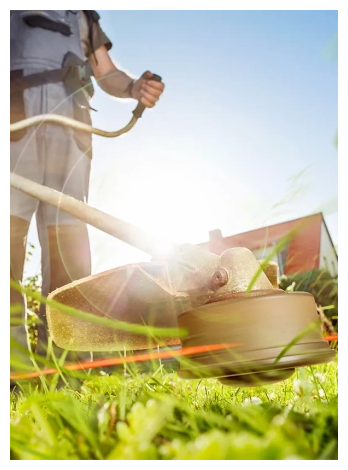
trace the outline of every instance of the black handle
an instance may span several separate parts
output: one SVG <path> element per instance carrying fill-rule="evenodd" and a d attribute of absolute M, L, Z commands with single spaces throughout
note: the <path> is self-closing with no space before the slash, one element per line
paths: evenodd
<path fill-rule="evenodd" d="M 135 118 L 140 119 L 145 109 L 146 108 L 144 104 L 139 101 L 136 107 L 132 112 Z M 160 82 L 162 81 L 162 79 L 159 75 L 155 74 L 151 74 L 153 75 L 147 80 L 151 80 L 155 81 Z M 146 72 L 141 76 L 143 77 L 147 74 L 149 73 L 147 72 Z"/>

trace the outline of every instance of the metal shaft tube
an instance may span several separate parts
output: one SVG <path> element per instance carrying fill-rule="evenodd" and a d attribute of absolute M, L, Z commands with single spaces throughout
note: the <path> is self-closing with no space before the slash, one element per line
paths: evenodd
<path fill-rule="evenodd" d="M 179 247 L 176 244 L 154 237 L 141 228 L 105 213 L 84 203 L 50 188 L 46 187 L 14 173 L 10 173 L 10 183 L 12 187 L 21 191 L 41 201 L 49 204 L 96 228 L 97 228 L 138 249 L 152 255 L 158 253 L 159 246 L 168 246 L 168 249 L 175 250 Z"/>

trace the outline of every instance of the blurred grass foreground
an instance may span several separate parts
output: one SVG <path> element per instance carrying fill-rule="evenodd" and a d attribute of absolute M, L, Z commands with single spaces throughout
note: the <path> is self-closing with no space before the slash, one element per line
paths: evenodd
<path fill-rule="evenodd" d="M 137 365 L 125 366 L 122 372 L 109 373 L 104 371 L 87 376 L 75 383 L 72 378 L 57 391 L 57 376 L 46 377 L 44 384 L 24 384 L 11 393 L 11 459 L 36 460 L 138 460 L 161 459 L 187 460 L 194 459 L 205 460 L 226 459 L 241 460 L 333 460 L 338 458 L 338 400 L 337 396 L 338 368 L 337 361 L 328 364 L 298 369 L 292 378 L 274 385 L 250 388 L 232 388 L 221 385 L 214 379 L 188 381 L 179 379 L 174 371 L 170 373 L 170 364 L 157 363 L 150 371 L 140 372 Z"/>

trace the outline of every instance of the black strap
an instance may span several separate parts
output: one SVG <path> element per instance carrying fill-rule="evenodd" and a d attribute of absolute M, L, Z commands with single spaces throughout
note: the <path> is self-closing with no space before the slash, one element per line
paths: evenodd
<path fill-rule="evenodd" d="M 62 67 L 64 68 L 49 70 L 33 74 L 26 76 L 18 77 L 17 71 L 10 71 L 10 94 L 30 88 L 40 86 L 51 83 L 56 83 L 61 82 L 65 80 L 67 75 L 71 69 L 71 67 Z"/>

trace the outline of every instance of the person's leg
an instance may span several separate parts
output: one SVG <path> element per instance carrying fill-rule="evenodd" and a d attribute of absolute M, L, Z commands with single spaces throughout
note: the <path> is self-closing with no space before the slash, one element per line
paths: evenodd
<path fill-rule="evenodd" d="M 27 234 L 31 219 L 38 205 L 38 201 L 18 190 L 11 187 L 10 192 L 10 279 L 18 283 L 22 282 L 25 259 Z M 10 150 L 10 170 L 11 172 L 28 178 L 36 182 L 41 183 L 43 178 L 43 173 L 39 166 L 38 161 L 36 138 L 36 131 L 33 129 L 23 133 L 11 135 Z M 29 350 L 29 345 L 26 322 L 26 300 L 23 294 L 10 286 L 10 302 L 11 310 L 17 312 L 11 314 L 11 318 L 10 337 L 23 348 Z M 28 354 L 20 353 L 20 349 L 11 340 L 11 363 L 17 358 L 16 370 L 19 362 L 25 367 L 32 366 Z M 24 105 L 19 102 L 13 103 L 11 98 L 11 112 L 14 105 Z M 17 115 L 10 115 L 13 121 L 17 120 Z M 29 104 L 25 109 L 30 112 Z M 26 93 L 25 98 L 28 97 Z"/>
<path fill-rule="evenodd" d="M 37 219 L 38 231 L 42 253 L 41 257 L 42 271 L 42 294 L 45 298 L 51 292 L 60 287 L 73 281 L 90 275 L 91 267 L 91 261 L 89 239 L 86 225 L 82 224 L 78 225 L 63 225 L 55 226 L 46 224 L 45 210 L 48 206 L 41 204 L 37 213 Z M 47 347 L 48 335 L 48 329 L 46 315 L 46 307 L 43 302 L 40 306 L 40 317 L 41 323 L 38 330 L 39 343 L 37 353 L 44 355 Z"/>
<path fill-rule="evenodd" d="M 19 283 L 22 281 L 26 249 L 26 239 L 28 231 L 29 223 L 27 220 L 14 216 L 10 216 L 10 279 Z M 10 290 L 10 304 L 14 306 L 23 303 L 23 295 L 17 290 L 11 287 Z"/>
<path fill-rule="evenodd" d="M 91 257 L 88 233 L 86 225 L 69 215 L 48 204 L 40 203 L 37 213 L 37 221 L 38 231 L 42 252 L 42 293 L 45 297 L 54 290 L 73 281 L 91 275 Z M 44 143 L 45 165 L 45 185 L 65 194 L 85 202 L 87 201 L 90 169 L 90 160 L 77 146 L 69 129 L 47 126 L 46 138 Z M 38 351 L 41 355 L 47 346 L 47 331 L 46 309 L 43 303 L 40 308 L 40 318 L 43 323 L 39 331 L 39 347 Z M 90 353 L 77 355 L 82 360 L 89 360 Z M 76 355 L 70 353 L 68 358 L 72 359 Z"/>
<path fill-rule="evenodd" d="M 11 286 L 10 289 L 10 304 L 15 312 L 11 312 L 10 329 L 10 337 L 11 341 L 10 350 L 10 354 L 11 368 L 15 370 L 30 368 L 32 365 L 28 353 L 23 352 L 20 348 L 30 351 L 26 322 L 26 303 L 23 294 Z M 29 226 L 29 221 L 14 216 L 10 216 L 10 279 L 18 283 L 22 282 L 24 264 L 26 249 L 26 238 Z"/>

